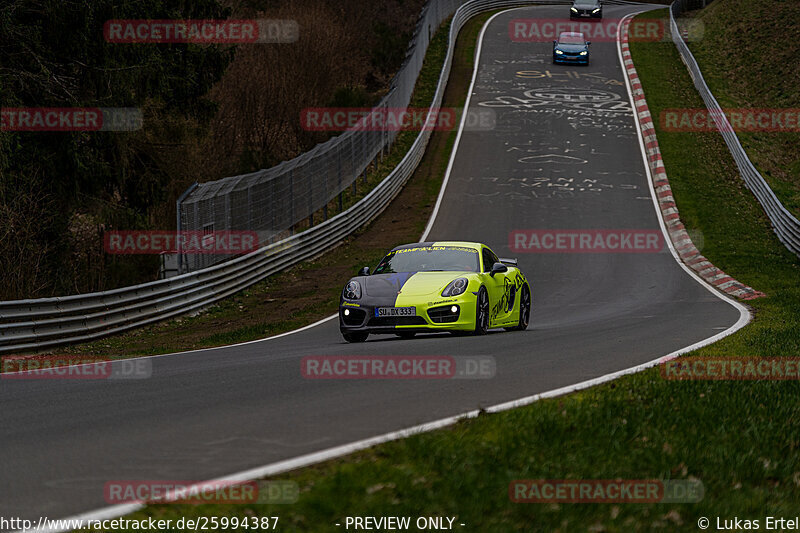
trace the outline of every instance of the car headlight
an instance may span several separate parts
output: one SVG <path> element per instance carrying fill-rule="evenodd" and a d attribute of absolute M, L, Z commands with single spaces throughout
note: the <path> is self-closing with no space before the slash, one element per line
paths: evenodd
<path fill-rule="evenodd" d="M 563 51 L 557 49 L 556 48 L 555 53 L 559 55 L 563 54 Z"/>
<path fill-rule="evenodd" d="M 446 288 L 442 291 L 441 296 L 446 297 L 456 296 L 465 292 L 468 286 L 468 280 L 465 278 L 457 278 L 449 283 Z"/>
<path fill-rule="evenodd" d="M 584 56 L 588 54 L 588 52 L 586 51 L 581 51 L 579 54 L 579 55 Z"/>
<path fill-rule="evenodd" d="M 343 298 L 350 300 L 357 300 L 361 298 L 362 294 L 361 286 L 358 281 L 352 280 L 345 287 L 343 291 Z"/>
<path fill-rule="evenodd" d="M 577 8 L 573 7 L 571 7 L 571 11 L 576 13 L 578 12 Z"/>

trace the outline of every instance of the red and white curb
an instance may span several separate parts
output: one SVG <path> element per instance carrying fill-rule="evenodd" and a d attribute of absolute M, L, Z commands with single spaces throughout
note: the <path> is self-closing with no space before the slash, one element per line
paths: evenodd
<path fill-rule="evenodd" d="M 681 260 L 707 282 L 721 291 L 744 300 L 750 300 L 767 295 L 741 283 L 714 266 L 707 258 L 700 254 L 681 221 L 666 173 L 655 132 L 654 125 L 643 91 L 642 86 L 632 60 L 628 40 L 628 27 L 631 17 L 624 20 L 620 29 L 620 46 L 624 67 L 632 92 L 635 109 L 635 116 L 640 126 L 642 138 L 651 172 L 655 192 L 657 196 L 659 208 L 671 240 Z"/>

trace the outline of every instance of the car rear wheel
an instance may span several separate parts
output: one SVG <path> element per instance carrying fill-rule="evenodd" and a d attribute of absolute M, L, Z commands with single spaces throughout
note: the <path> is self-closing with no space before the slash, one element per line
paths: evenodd
<path fill-rule="evenodd" d="M 488 293 L 484 286 L 479 289 L 477 297 L 476 310 L 476 317 L 474 335 L 485 335 L 488 331 L 490 308 Z"/>
<path fill-rule="evenodd" d="M 526 284 L 522 286 L 520 297 L 520 313 L 518 325 L 513 327 L 506 328 L 507 331 L 522 331 L 526 330 L 529 324 L 531 308 L 531 296 L 529 286 Z"/>
<path fill-rule="evenodd" d="M 343 331 L 342 335 L 347 342 L 353 343 L 357 343 L 364 342 L 368 337 L 369 333 L 365 332 L 350 332 L 344 333 Z"/>

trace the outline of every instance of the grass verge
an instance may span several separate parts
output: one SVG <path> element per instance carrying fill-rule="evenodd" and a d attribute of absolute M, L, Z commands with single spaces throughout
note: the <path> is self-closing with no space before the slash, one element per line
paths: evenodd
<path fill-rule="evenodd" d="M 703 23 L 705 30 L 703 39 L 688 44 L 711 90 L 723 108 L 792 109 L 797 118 L 800 99 L 800 63 L 797 59 L 797 43 L 800 38 L 800 19 L 795 10 L 787 11 L 785 2 L 778 0 L 728 0 L 710 3 L 706 9 L 689 13 Z M 796 216 L 800 216 L 800 133 L 796 120 L 793 126 L 787 123 L 785 131 L 736 132 L 739 139 L 751 160 L 784 205 Z"/>
<path fill-rule="evenodd" d="M 447 430 L 422 434 L 281 476 L 296 481 L 301 489 L 299 501 L 292 505 L 151 506 L 129 517 L 279 516 L 281 531 L 342 531 L 335 524 L 347 516 L 450 516 L 465 524 L 464 531 L 500 532 L 517 531 L 697 531 L 697 520 L 706 516 L 715 529 L 718 520 L 751 519 L 766 527 L 766 516 L 793 518 L 800 504 L 800 407 L 797 401 L 800 387 L 796 381 L 665 381 L 656 368 L 575 394 L 538 402 L 531 406 L 465 421 Z M 747 328 L 693 354 L 701 356 L 797 356 L 800 351 L 800 262 L 777 241 L 756 201 L 736 176 L 734 164 L 720 136 L 712 134 L 669 134 L 658 131 L 661 150 L 682 216 L 688 228 L 701 230 L 707 240 L 704 253 L 715 265 L 770 296 L 752 302 L 756 320 Z M 514 479 L 699 479 L 705 486 L 705 499 L 695 504 L 517 504 L 509 502 L 508 485 Z M 672 43 L 632 43 L 632 52 L 652 112 L 678 105 L 695 105 L 699 99 Z M 647 17 L 664 17 L 666 11 L 655 11 Z"/>

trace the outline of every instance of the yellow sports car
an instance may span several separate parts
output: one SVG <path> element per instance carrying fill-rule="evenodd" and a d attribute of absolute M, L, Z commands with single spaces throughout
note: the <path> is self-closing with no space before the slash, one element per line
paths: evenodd
<path fill-rule="evenodd" d="M 359 275 L 349 280 L 342 292 L 339 309 L 340 329 L 347 342 L 364 342 L 370 333 L 393 334 L 409 338 L 420 332 L 449 331 L 482 335 L 492 328 L 504 328 L 508 330 L 525 330 L 529 323 L 532 299 L 530 286 L 514 259 L 499 259 L 487 245 L 470 242 L 443 241 L 408 244 L 393 249 L 382 259 L 373 272 L 364 266 Z"/>

